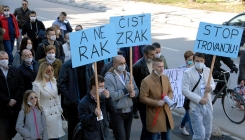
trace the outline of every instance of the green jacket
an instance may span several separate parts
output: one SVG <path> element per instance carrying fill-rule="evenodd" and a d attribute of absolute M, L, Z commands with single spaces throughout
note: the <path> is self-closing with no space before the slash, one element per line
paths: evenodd
<path fill-rule="evenodd" d="M 165 58 L 162 54 L 160 57 L 164 62 L 164 69 L 168 69 L 168 66 Z"/>

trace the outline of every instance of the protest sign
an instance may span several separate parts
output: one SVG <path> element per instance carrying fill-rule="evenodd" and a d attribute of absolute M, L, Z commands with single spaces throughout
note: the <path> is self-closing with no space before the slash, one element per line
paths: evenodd
<path fill-rule="evenodd" d="M 208 23 L 200 22 L 197 35 L 196 38 L 194 49 L 195 52 L 199 52 L 209 54 L 215 55 L 228 57 L 237 58 L 240 47 L 240 43 L 243 32 L 243 29 L 238 27 L 230 26 L 217 25 Z"/>
<path fill-rule="evenodd" d="M 115 35 L 115 30 L 114 24 L 106 24 L 104 25 L 88 29 L 70 33 L 69 36 L 71 49 L 72 63 L 72 67 L 74 68 L 83 65 L 91 63 L 108 58 L 112 57 L 117 55 L 117 49 L 115 43 L 115 38 L 114 33 Z"/>
<path fill-rule="evenodd" d="M 112 23 L 115 25 L 115 29 L 116 33 L 115 32 L 116 40 L 116 44 L 118 48 L 134 46 L 149 44 L 151 43 L 151 14 L 141 14 L 137 15 L 123 16 L 110 17 L 110 23 Z"/>
<path fill-rule="evenodd" d="M 182 89 L 181 82 L 182 84 L 182 79 L 184 72 L 187 69 L 166 69 L 165 71 L 164 69 L 164 74 L 168 77 L 173 91 L 173 96 L 172 100 L 175 102 L 177 102 L 177 106 L 175 107 L 183 107 L 184 100 L 185 98 L 182 93 Z"/>

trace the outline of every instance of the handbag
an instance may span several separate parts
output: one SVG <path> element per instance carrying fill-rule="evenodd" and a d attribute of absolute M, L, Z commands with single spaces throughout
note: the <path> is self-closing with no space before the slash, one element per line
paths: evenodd
<path fill-rule="evenodd" d="M 68 126 L 68 123 L 62 113 L 61 115 L 63 119 L 62 122 L 62 126 L 64 130 L 67 130 Z"/>
<path fill-rule="evenodd" d="M 189 99 L 185 97 L 185 98 L 183 106 L 185 109 L 185 110 L 189 110 L 189 106 L 190 100 Z M 193 92 L 195 90 L 201 79 L 201 75 L 199 75 L 199 79 L 195 86 L 193 88 L 191 92 Z"/>

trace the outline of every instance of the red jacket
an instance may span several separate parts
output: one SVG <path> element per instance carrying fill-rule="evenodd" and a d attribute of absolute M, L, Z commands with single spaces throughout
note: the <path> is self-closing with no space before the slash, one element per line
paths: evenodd
<path fill-rule="evenodd" d="M 5 28 L 5 34 L 4 32 L 3 40 L 10 40 L 9 33 L 8 22 L 7 18 L 3 17 L 5 16 L 0 16 L 0 25 L 4 30 Z M 14 25 L 16 38 L 18 38 L 20 34 L 17 21 L 15 16 L 12 14 L 9 15 L 12 17 Z"/>

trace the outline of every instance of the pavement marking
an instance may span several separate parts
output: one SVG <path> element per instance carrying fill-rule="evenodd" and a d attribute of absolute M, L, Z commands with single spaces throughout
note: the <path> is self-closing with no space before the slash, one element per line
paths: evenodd
<path fill-rule="evenodd" d="M 165 47 L 160 47 L 162 48 L 174 51 L 180 51 L 178 50 Z"/>
<path fill-rule="evenodd" d="M 37 17 L 42 19 L 46 19 L 46 18 L 38 16 Z"/>

